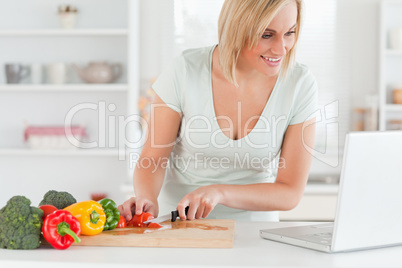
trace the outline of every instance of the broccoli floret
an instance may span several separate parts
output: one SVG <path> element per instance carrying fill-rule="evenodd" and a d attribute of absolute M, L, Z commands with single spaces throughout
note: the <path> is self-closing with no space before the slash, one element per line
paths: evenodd
<path fill-rule="evenodd" d="M 41 232 L 43 211 L 38 208 L 30 206 L 31 202 L 29 199 L 23 196 L 13 196 L 0 211 L 0 248 L 15 249 L 34 249 L 40 246 L 40 238 Z"/>
<path fill-rule="evenodd" d="M 39 206 L 47 204 L 48 205 L 52 205 L 59 209 L 63 209 L 77 202 L 75 198 L 69 193 L 67 192 L 58 192 L 54 190 L 49 190 L 44 196 L 42 201 L 40 202 Z"/>

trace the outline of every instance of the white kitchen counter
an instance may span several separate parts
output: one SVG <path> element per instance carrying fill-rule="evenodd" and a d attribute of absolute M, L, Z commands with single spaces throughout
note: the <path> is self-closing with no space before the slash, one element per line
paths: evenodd
<path fill-rule="evenodd" d="M 35 250 L 12 250 L 0 249 L 0 267 L 39 267 L 43 268 L 50 267 L 109 267 L 133 267 L 137 268 L 144 267 L 402 267 L 402 246 L 346 253 L 329 254 L 280 243 L 259 238 L 259 229 L 300 225 L 306 223 L 286 222 L 269 223 L 265 222 L 236 222 L 236 227 L 234 245 L 232 249 L 204 249 L 170 248 L 100 247 L 73 246 L 66 250 L 56 250 L 50 247 L 41 247 Z"/>

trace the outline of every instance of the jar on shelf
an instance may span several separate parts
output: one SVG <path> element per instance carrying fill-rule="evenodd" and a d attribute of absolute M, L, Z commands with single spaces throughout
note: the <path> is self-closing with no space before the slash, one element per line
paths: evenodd
<path fill-rule="evenodd" d="M 60 22 L 60 24 L 61 28 L 66 29 L 72 29 L 75 27 L 76 21 L 76 16 L 78 12 L 77 8 L 74 7 L 69 5 L 61 5 L 60 7 L 59 5 L 58 11 Z"/>
<path fill-rule="evenodd" d="M 388 123 L 388 130 L 402 130 L 402 120 L 389 120 Z"/>
<path fill-rule="evenodd" d="M 396 104 L 402 104 L 402 87 L 398 87 L 400 88 L 395 88 L 393 91 L 393 102 Z"/>
<path fill-rule="evenodd" d="M 353 131 L 364 131 L 365 127 L 365 117 L 366 109 L 364 108 L 354 108 L 353 117 Z"/>

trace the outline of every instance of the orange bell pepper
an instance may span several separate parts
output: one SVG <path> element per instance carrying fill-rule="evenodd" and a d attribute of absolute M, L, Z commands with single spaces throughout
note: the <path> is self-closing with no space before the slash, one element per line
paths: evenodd
<path fill-rule="evenodd" d="M 89 201 L 85 201 L 73 204 L 63 209 L 70 212 L 73 216 L 77 218 L 80 223 L 81 227 L 81 235 L 95 235 L 100 233 L 103 231 L 106 220 L 106 215 L 103 210 L 102 206 L 98 202 L 91 200 L 87 200 Z"/>

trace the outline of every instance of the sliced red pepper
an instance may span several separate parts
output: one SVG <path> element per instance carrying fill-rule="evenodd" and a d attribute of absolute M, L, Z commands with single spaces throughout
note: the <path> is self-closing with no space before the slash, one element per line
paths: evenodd
<path fill-rule="evenodd" d="M 117 228 L 125 228 L 127 225 L 125 218 L 121 215 L 120 214 L 120 219 L 116 227 Z"/>
<path fill-rule="evenodd" d="M 155 228 L 159 228 L 163 227 L 159 224 L 157 223 L 155 223 L 144 224 L 144 222 L 150 220 L 154 218 L 152 214 L 145 212 L 141 213 L 143 214 L 138 215 L 134 215 L 132 219 L 127 223 L 127 226 L 142 227 Z"/>
<path fill-rule="evenodd" d="M 161 225 L 157 223 L 152 223 L 152 222 L 148 224 L 147 227 L 150 228 L 162 228 L 162 226 Z"/>
<path fill-rule="evenodd" d="M 55 211 L 58 210 L 55 206 L 51 205 L 42 205 L 38 207 L 43 211 L 42 221 L 43 220 L 47 217 L 47 215 L 51 214 Z"/>
<path fill-rule="evenodd" d="M 132 219 L 127 223 L 127 226 L 142 227 L 147 227 L 147 225 L 142 222 L 144 222 L 150 220 L 154 218 L 152 214 L 145 212 L 144 212 L 139 215 L 134 215 Z"/>
<path fill-rule="evenodd" d="M 50 214 L 46 217 L 43 224 L 42 230 L 44 238 L 56 249 L 66 249 L 71 246 L 73 242 L 79 243 L 80 241 L 79 236 L 81 232 L 80 222 L 68 211 L 62 210 L 58 210 Z"/>

